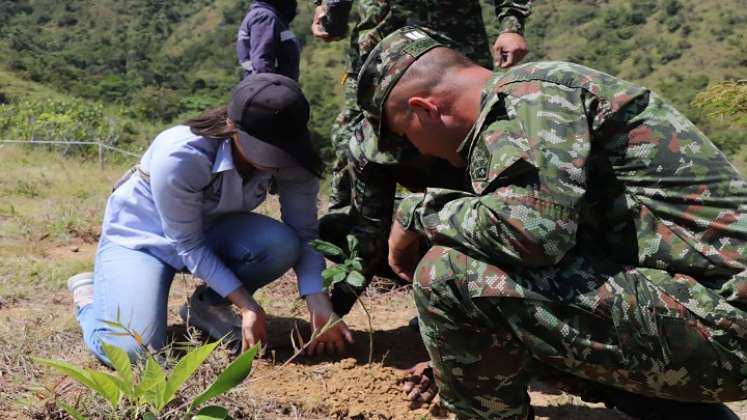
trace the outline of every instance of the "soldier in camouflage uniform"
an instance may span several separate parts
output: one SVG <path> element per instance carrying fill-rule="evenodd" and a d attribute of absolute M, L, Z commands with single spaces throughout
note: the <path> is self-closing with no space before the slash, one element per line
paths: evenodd
<path fill-rule="evenodd" d="M 423 24 L 450 37 L 454 47 L 476 62 L 487 67 L 493 67 L 493 62 L 482 16 L 481 4 L 478 0 L 441 1 L 411 0 L 358 0 L 358 12 L 360 19 L 351 34 L 345 80 L 345 104 L 332 129 L 331 140 L 336 152 L 330 196 L 330 214 L 319 221 L 321 238 L 345 246 L 345 235 L 352 233 L 359 237 L 360 255 L 364 256 L 364 272 L 368 280 L 375 274 L 389 276 L 390 272 L 386 263 L 386 237 L 393 213 L 395 188 L 399 184 L 413 191 L 423 190 L 427 186 L 458 187 L 446 163 L 421 158 L 415 149 L 404 150 L 396 155 L 361 146 L 370 143 L 365 139 L 374 133 L 362 124 L 363 116 L 356 103 L 356 78 L 361 65 L 375 45 L 386 35 L 408 24 Z M 493 0 L 498 26 L 495 31 L 501 33 L 494 46 L 499 66 L 508 66 L 520 61 L 526 53 L 526 43 L 522 35 L 524 22 L 530 11 L 530 0 Z M 347 314 L 357 295 L 343 289 L 335 289 L 332 298 L 336 311 L 341 315 Z M 352 0 L 314 0 L 322 9 L 349 6 Z M 317 36 L 324 37 L 317 25 L 311 29 Z M 337 22 L 326 22 L 333 27 Z"/>
<path fill-rule="evenodd" d="M 462 418 L 526 419 L 530 410 L 527 386 L 530 377 L 548 375 L 651 397 L 683 401 L 665 405 L 686 418 L 737 418 L 723 404 L 705 404 L 747 398 L 747 183 L 705 135 L 663 99 L 647 89 L 589 68 L 565 62 L 536 62 L 493 73 L 472 63 L 417 28 L 405 28 L 385 38 L 370 55 L 359 76 L 358 102 L 375 130 L 403 137 L 426 155 L 434 155 L 466 169 L 471 191 L 432 189 L 402 199 L 389 240 L 389 261 L 396 273 L 413 279 L 422 336 L 431 358 L 443 402 Z M 417 248 L 425 236 L 431 245 L 421 260 Z M 658 411 L 659 418 L 675 418 Z"/>

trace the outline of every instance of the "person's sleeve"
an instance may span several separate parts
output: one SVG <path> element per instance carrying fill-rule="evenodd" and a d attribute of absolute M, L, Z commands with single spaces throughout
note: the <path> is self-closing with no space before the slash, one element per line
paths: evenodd
<path fill-rule="evenodd" d="M 224 297 L 242 286 L 241 282 L 210 248 L 205 246 L 202 215 L 203 190 L 212 179 L 212 161 L 191 146 L 171 147 L 166 145 L 155 151 L 150 170 L 150 183 L 156 208 L 159 214 L 165 237 L 175 249 L 189 271 L 204 281 L 219 294 Z"/>
<path fill-rule="evenodd" d="M 306 170 L 300 167 L 278 169 L 274 175 L 277 185 L 281 209 L 281 219 L 296 232 L 301 242 L 300 257 L 294 268 L 298 281 L 298 291 L 301 296 L 305 296 L 323 291 L 323 286 L 321 274 L 325 267 L 324 258 L 310 246 L 309 242 L 318 238 L 317 198 L 320 184 L 319 179 Z"/>
<path fill-rule="evenodd" d="M 531 12 L 531 0 L 493 0 L 498 28 L 499 33 L 510 32 L 523 33 L 525 23 Z"/>
<path fill-rule="evenodd" d="M 595 116 L 587 116 L 586 111 L 594 101 L 587 99 L 585 90 L 537 84 L 516 84 L 537 94 L 521 98 L 510 96 L 506 99 L 508 118 L 494 122 L 484 130 L 473 146 L 469 170 L 476 193 L 439 189 L 428 189 L 425 194 L 409 196 L 398 207 L 396 218 L 406 229 L 423 233 L 435 244 L 451 247 L 492 262 L 538 267 L 556 264 L 575 246 L 582 199 L 586 191 L 585 167 L 591 144 L 590 127 Z"/>
<path fill-rule="evenodd" d="M 274 73 L 276 70 L 277 58 L 280 46 L 280 37 L 277 17 L 273 14 L 265 10 L 261 10 L 250 22 L 250 57 L 252 68 L 255 73 Z"/>

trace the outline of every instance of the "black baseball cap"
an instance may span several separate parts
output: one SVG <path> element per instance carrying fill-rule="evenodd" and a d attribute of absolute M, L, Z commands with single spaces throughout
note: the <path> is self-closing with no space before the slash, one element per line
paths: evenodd
<path fill-rule="evenodd" d="M 308 160 L 308 153 L 312 153 L 310 135 L 307 125 L 309 118 L 309 104 L 297 83 L 292 79 L 278 74 L 268 73 L 251 74 L 233 88 L 230 102 L 227 109 L 227 117 L 234 122 L 239 130 L 239 142 L 247 158 L 253 162 L 266 167 L 279 168 L 294 166 L 307 166 L 303 163 Z"/>

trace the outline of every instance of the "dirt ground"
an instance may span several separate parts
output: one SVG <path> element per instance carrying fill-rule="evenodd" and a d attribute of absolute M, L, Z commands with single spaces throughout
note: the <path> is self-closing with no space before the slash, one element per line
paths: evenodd
<path fill-rule="evenodd" d="M 353 330 L 356 344 L 349 354 L 338 360 L 300 357 L 286 364 L 293 351 L 290 336 L 295 327 L 308 335 L 305 305 L 298 299 L 292 273 L 257 293 L 257 297 L 269 316 L 270 350 L 265 358 L 256 361 L 251 377 L 239 388 L 219 402 L 232 408 L 235 418 L 277 419 L 417 419 L 440 418 L 445 414 L 436 408 L 411 409 L 398 383 L 403 376 L 403 370 L 426 358 L 418 333 L 407 324 L 416 315 L 409 288 L 404 287 L 389 289 L 373 288 L 363 298 L 373 318 L 374 337 L 373 363 L 369 364 L 369 340 L 365 313 L 358 305 L 345 320 Z M 58 358 L 89 367 L 98 367 L 97 363 L 85 350 L 74 318 L 69 294 L 62 289 L 54 293 L 38 293 L 22 301 L 0 303 L 0 418 L 17 419 L 63 418 L 53 406 L 54 397 L 74 401 L 83 393 L 77 385 L 35 365 L 29 356 Z M 577 397 L 537 384 L 532 387 L 531 397 L 538 419 L 569 420 L 581 419 L 620 420 L 629 418 L 598 404 L 586 404 Z M 185 276 L 178 276 L 173 283 L 170 299 L 170 322 L 175 341 L 183 339 L 185 328 L 175 312 L 198 282 Z M 76 240 L 62 246 L 57 245 L 42 252 L 50 258 L 92 259 L 94 246 L 90 241 Z M 730 406 L 747 420 L 747 404 L 739 403 Z"/>

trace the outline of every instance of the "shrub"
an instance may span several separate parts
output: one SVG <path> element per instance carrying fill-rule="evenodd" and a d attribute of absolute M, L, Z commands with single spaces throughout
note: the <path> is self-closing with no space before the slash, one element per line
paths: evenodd
<path fill-rule="evenodd" d="M 159 120 L 162 122 L 168 122 L 184 111 L 181 97 L 176 91 L 160 87 L 146 86 L 136 93 L 133 101 L 136 109 L 141 116 L 150 120 Z"/>
<path fill-rule="evenodd" d="M 121 129 L 119 121 L 106 115 L 101 105 L 88 103 L 81 100 L 68 99 L 64 100 L 48 100 L 21 101 L 17 103 L 0 105 L 0 137 L 17 140 L 36 141 L 44 140 L 53 141 L 84 141 L 101 142 L 107 144 L 116 144 Z M 91 153 L 95 150 L 85 146 L 71 145 L 67 150 L 87 151 Z"/>
<path fill-rule="evenodd" d="M 694 106 L 706 112 L 711 118 L 729 122 L 732 126 L 743 128 L 747 128 L 747 81 L 739 81 L 737 82 L 724 82 L 713 85 L 698 94 L 692 102 Z"/>

